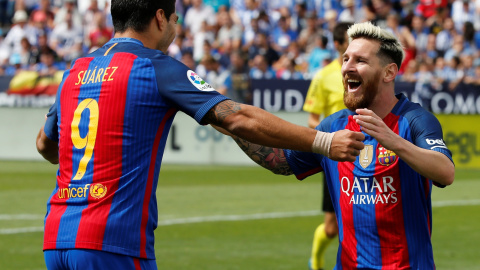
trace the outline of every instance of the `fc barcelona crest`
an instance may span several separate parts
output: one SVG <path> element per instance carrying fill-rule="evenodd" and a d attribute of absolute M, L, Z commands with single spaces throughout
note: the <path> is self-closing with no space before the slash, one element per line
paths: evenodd
<path fill-rule="evenodd" d="M 366 168 L 369 166 L 373 159 L 373 154 L 374 148 L 373 150 L 373 145 L 365 145 L 365 146 L 361 151 L 359 157 L 359 161 L 360 165 L 364 168 Z"/>
<path fill-rule="evenodd" d="M 384 166 L 388 166 L 392 164 L 397 160 L 397 156 L 393 151 L 386 149 L 383 147 L 379 147 L 379 151 L 378 160 L 380 164 Z"/>

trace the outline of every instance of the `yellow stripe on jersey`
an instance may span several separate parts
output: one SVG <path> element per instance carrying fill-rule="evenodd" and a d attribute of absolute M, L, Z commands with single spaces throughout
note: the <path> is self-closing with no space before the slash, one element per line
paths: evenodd
<path fill-rule="evenodd" d="M 113 44 L 105 53 L 104 56 L 108 56 L 107 55 L 113 47 L 114 47 L 119 43 L 117 43 Z"/>

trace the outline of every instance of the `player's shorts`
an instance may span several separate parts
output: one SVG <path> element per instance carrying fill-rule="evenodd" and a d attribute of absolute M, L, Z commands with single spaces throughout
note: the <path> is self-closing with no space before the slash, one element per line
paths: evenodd
<path fill-rule="evenodd" d="M 325 179 L 325 175 L 324 174 L 323 187 L 323 193 L 322 208 L 323 212 L 334 212 L 334 209 L 328 186 Z"/>
<path fill-rule="evenodd" d="M 48 270 L 102 270 L 106 269 L 123 270 L 157 270 L 156 260 L 142 259 L 119 254 L 102 251 L 85 249 L 59 249 L 55 250 L 44 250 L 44 256 L 45 262 Z"/>

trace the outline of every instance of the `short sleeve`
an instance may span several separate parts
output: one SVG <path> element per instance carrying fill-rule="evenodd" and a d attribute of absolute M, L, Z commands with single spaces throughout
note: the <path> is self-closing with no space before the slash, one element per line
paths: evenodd
<path fill-rule="evenodd" d="M 57 142 L 59 141 L 58 124 L 57 106 L 56 101 L 50 108 L 48 113 L 46 115 L 46 121 L 44 127 L 44 131 L 47 137 L 51 140 Z"/>
<path fill-rule="evenodd" d="M 447 147 L 443 139 L 443 133 L 442 128 L 438 120 L 434 115 L 429 112 L 425 111 L 418 113 L 418 110 L 415 110 L 416 116 L 412 118 L 410 125 L 412 130 L 412 139 L 414 144 L 419 147 L 430 150 L 436 151 L 442 153 L 448 157 L 453 163 L 451 151 Z"/>
<path fill-rule="evenodd" d="M 217 92 L 209 83 L 205 81 L 197 74 L 182 63 L 170 57 L 166 60 L 158 61 L 152 59 L 154 65 L 157 83 L 160 94 L 177 108 L 193 118 L 199 123 L 203 124 L 202 119 L 210 109 L 220 102 L 229 99 Z"/>

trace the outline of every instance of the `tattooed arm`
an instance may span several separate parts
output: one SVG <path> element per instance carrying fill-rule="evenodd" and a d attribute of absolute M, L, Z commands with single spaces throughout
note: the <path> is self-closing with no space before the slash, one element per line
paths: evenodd
<path fill-rule="evenodd" d="M 241 139 L 251 143 L 269 147 L 294 150 L 308 152 L 312 152 L 312 145 L 317 135 L 317 130 L 293 124 L 280 118 L 257 107 L 234 102 L 230 100 L 226 100 L 219 103 L 208 112 L 203 119 L 207 123 L 221 127 L 229 133 L 226 135 L 234 135 Z M 341 161 L 355 161 L 363 146 L 364 134 L 347 130 L 342 130 L 335 133 L 331 142 L 329 156 L 332 160 Z M 241 146 L 245 144 L 238 144 Z"/>
<path fill-rule="evenodd" d="M 276 174 L 285 175 L 290 175 L 294 173 L 290 168 L 289 164 L 286 160 L 283 149 L 267 147 L 251 143 L 236 136 L 232 136 L 232 137 L 243 151 L 255 162 L 261 166 L 271 171 Z"/>
<path fill-rule="evenodd" d="M 230 100 L 225 100 L 213 107 L 205 116 L 203 120 L 207 123 L 221 127 L 230 133 L 255 144 L 311 152 L 312 150 L 312 144 L 316 135 L 317 131 L 309 128 L 296 125 L 282 119 L 257 107 L 234 102 Z"/>

